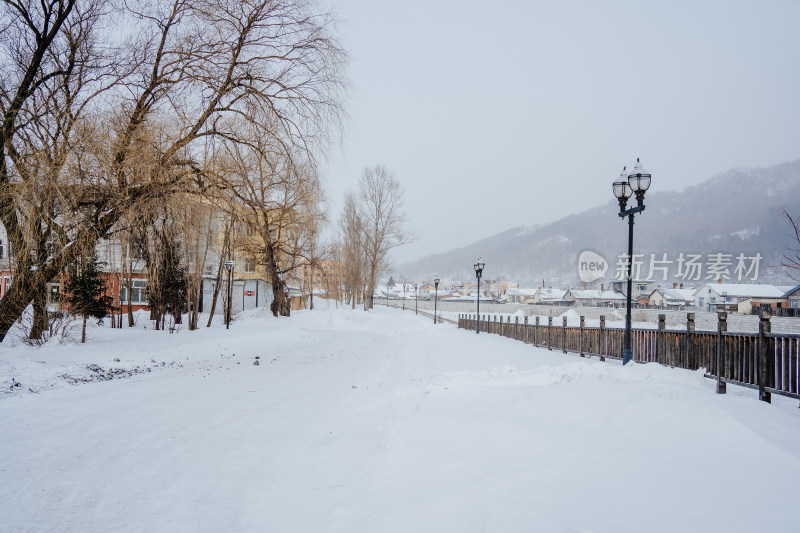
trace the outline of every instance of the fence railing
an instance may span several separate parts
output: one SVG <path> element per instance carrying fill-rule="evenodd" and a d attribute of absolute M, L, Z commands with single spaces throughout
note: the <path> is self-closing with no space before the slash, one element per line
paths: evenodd
<path fill-rule="evenodd" d="M 695 331 L 695 313 L 687 313 L 686 331 L 666 330 L 666 315 L 659 315 L 658 329 L 632 329 L 631 334 L 633 360 L 640 363 L 653 362 L 669 366 L 693 370 L 704 368 L 707 376 L 717 379 L 717 393 L 725 393 L 726 384 L 731 383 L 757 389 L 761 400 L 771 402 L 771 393 L 800 399 L 800 334 L 772 333 L 769 312 L 762 309 L 759 319 L 759 330 L 757 334 L 727 332 L 727 312 L 718 312 L 717 331 Z M 621 328 L 605 328 L 605 316 L 600 316 L 600 327 L 585 327 L 585 319 L 581 315 L 579 327 L 567 326 L 567 318 L 563 316 L 561 325 L 554 324 L 552 316 L 544 324 L 537 315 L 531 324 L 525 316 L 523 321 L 495 315 L 481 315 L 480 332 L 500 335 L 553 350 L 578 353 L 581 357 L 598 355 L 600 359 L 622 359 L 625 330 Z M 476 314 L 459 314 L 458 328 L 476 330 Z"/>

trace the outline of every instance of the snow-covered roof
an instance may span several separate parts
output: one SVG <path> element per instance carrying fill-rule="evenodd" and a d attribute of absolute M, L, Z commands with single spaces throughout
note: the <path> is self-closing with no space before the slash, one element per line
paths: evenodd
<path fill-rule="evenodd" d="M 695 296 L 708 292 L 709 289 L 717 295 L 721 295 L 724 291 L 728 297 L 737 298 L 782 298 L 784 292 L 772 285 L 762 284 L 752 284 L 710 283 L 697 288 L 694 292 Z"/>
<path fill-rule="evenodd" d="M 538 290 L 536 289 L 512 288 L 508 288 L 506 291 L 507 296 L 534 296 Z"/>
<path fill-rule="evenodd" d="M 567 291 L 566 290 L 550 288 L 543 289 L 538 289 L 540 299 L 544 300 L 559 299 L 563 299 L 563 298 Z"/>
<path fill-rule="evenodd" d="M 681 301 L 690 302 L 694 301 L 694 297 L 695 289 L 661 289 L 662 294 L 665 299 L 673 301 Z"/>

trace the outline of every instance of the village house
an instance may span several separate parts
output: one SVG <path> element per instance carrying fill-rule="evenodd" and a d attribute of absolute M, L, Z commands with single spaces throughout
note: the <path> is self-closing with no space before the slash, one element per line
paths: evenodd
<path fill-rule="evenodd" d="M 764 284 L 709 283 L 696 288 L 693 295 L 698 309 L 705 311 L 720 311 L 725 310 L 729 311 L 740 312 L 739 304 L 749 300 L 744 306 L 748 315 L 752 306 L 765 305 L 778 308 L 785 307 L 786 301 L 783 291 L 772 285 Z"/>
<path fill-rule="evenodd" d="M 536 295 L 537 289 L 509 288 L 507 288 L 505 295 L 508 303 L 526 303 L 530 300 Z"/>
<path fill-rule="evenodd" d="M 632 301 L 637 301 L 643 298 L 649 299 L 649 297 L 655 288 L 655 282 L 651 280 L 632 280 Z M 610 287 L 611 291 L 620 293 L 627 297 L 627 280 L 613 280 Z"/>
<path fill-rule="evenodd" d="M 539 288 L 527 303 L 531 304 L 569 306 L 570 302 L 564 301 L 564 297 L 568 291 L 561 289 L 555 289 L 550 287 L 548 288 Z"/>
<path fill-rule="evenodd" d="M 667 309 L 682 309 L 689 308 L 694 306 L 694 295 L 695 289 L 689 288 L 683 288 L 683 284 L 678 288 L 677 284 L 673 284 L 673 288 L 669 289 L 657 288 L 648 296 L 648 305 L 652 307 Z"/>
<path fill-rule="evenodd" d="M 798 285 L 785 292 L 783 296 L 787 301 L 787 307 L 793 309 L 800 309 L 800 285 Z"/>

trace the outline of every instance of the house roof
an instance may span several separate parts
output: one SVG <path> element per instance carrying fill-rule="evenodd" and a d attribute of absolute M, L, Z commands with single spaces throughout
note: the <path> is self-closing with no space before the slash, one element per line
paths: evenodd
<path fill-rule="evenodd" d="M 662 293 L 665 299 L 669 300 L 678 301 L 684 301 L 689 302 L 694 301 L 694 297 L 695 289 L 661 289 Z"/>
<path fill-rule="evenodd" d="M 753 297 L 756 298 L 782 298 L 785 292 L 772 285 L 762 284 L 755 284 L 709 283 L 696 288 L 693 294 L 696 296 L 709 289 L 716 294 L 719 295 L 726 291 L 728 297 L 745 298 Z"/>
<path fill-rule="evenodd" d="M 505 289 L 508 296 L 534 296 L 538 289 L 534 289 L 512 288 Z"/>
<path fill-rule="evenodd" d="M 788 289 L 784 292 L 783 297 L 785 298 L 789 296 L 793 293 L 799 289 L 800 289 L 800 285 L 798 285 Z"/>
<path fill-rule="evenodd" d="M 557 300 L 563 299 L 567 291 L 566 290 L 550 288 L 546 288 L 544 289 L 539 289 L 538 291 L 540 299 L 544 300 L 559 299 Z"/>

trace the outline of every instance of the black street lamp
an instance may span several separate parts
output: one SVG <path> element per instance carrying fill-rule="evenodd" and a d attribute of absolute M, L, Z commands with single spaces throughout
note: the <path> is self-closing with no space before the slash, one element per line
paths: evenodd
<path fill-rule="evenodd" d="M 386 300 L 386 305 L 388 308 L 389 304 L 389 294 L 390 286 L 388 282 L 387 283 Z"/>
<path fill-rule="evenodd" d="M 477 282 L 477 311 L 476 330 L 476 334 L 479 334 L 480 330 L 480 281 L 485 264 L 479 257 L 478 261 L 474 265 L 474 269 L 476 274 Z"/>
<path fill-rule="evenodd" d="M 402 310 L 405 310 L 405 306 L 406 292 L 407 284 L 405 283 L 403 283 L 403 297 Z"/>
<path fill-rule="evenodd" d="M 651 182 L 651 174 L 644 170 L 637 157 L 637 162 L 633 171 L 626 176 L 624 167 L 619 181 L 613 183 L 614 196 L 619 200 L 620 211 L 617 215 L 621 218 L 628 217 L 628 260 L 627 283 L 627 304 L 625 337 L 623 355 L 623 366 L 632 360 L 631 337 L 631 317 L 633 234 L 634 215 L 643 212 L 645 208 L 643 201 Z M 638 205 L 626 210 L 627 201 L 634 193 Z"/>
<path fill-rule="evenodd" d="M 415 294 L 415 315 L 418 315 L 418 285 L 416 284 L 414 284 Z"/>
<path fill-rule="evenodd" d="M 435 290 L 434 307 L 435 305 L 434 312 L 434 324 L 438 323 L 437 322 L 437 312 L 438 290 L 438 286 L 440 281 L 439 277 L 434 279 Z"/>
<path fill-rule="evenodd" d="M 226 329 L 229 329 L 230 320 L 231 316 L 232 294 L 231 279 L 232 275 L 232 271 L 235 263 L 231 260 L 226 260 L 224 264 L 228 274 L 227 300 L 226 319 Z"/>

